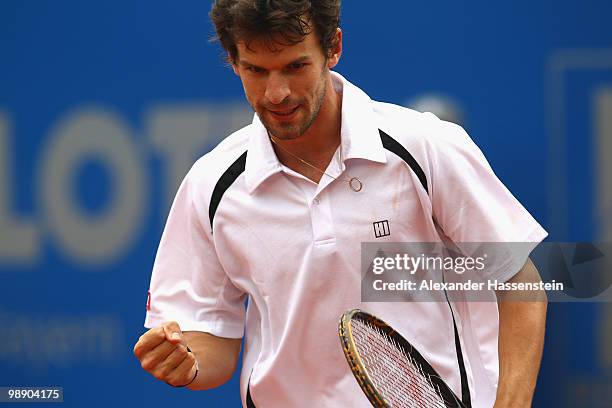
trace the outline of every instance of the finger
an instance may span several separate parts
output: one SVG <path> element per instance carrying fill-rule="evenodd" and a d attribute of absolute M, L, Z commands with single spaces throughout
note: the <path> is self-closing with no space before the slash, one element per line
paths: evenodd
<path fill-rule="evenodd" d="M 133 352 L 139 360 L 149 351 L 155 348 L 159 345 L 166 341 L 166 336 L 162 326 L 160 326 L 149 330 L 142 335 L 140 337 L 136 344 L 135 344 Z"/>
<path fill-rule="evenodd" d="M 158 364 L 156 370 L 158 371 L 158 375 L 164 378 L 168 378 L 168 377 L 187 357 L 189 353 L 185 347 L 181 345 L 177 345 L 174 349 L 166 358 L 165 360 Z"/>
<path fill-rule="evenodd" d="M 196 372 L 197 368 L 196 359 L 194 353 L 188 353 L 184 360 L 169 374 L 167 382 L 175 386 L 183 386 L 187 384 L 192 381 Z"/>
<path fill-rule="evenodd" d="M 141 360 L 141 365 L 144 370 L 149 372 L 153 374 L 160 364 L 162 364 L 174 350 L 177 346 L 171 343 L 165 341 L 154 349 L 149 351 L 145 354 Z"/>
<path fill-rule="evenodd" d="M 192 353 L 186 346 L 178 345 L 174 352 L 165 360 L 168 361 L 168 365 L 172 370 L 177 369 L 180 364 Z"/>
<path fill-rule="evenodd" d="M 172 321 L 164 324 L 163 327 L 166 340 L 174 344 L 183 343 L 183 335 L 178 323 Z"/>

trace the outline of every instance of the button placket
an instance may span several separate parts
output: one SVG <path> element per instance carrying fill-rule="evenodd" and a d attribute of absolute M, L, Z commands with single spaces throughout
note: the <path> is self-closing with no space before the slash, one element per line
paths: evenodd
<path fill-rule="evenodd" d="M 313 205 L 311 208 L 311 219 L 315 244 L 320 242 L 329 243 L 329 241 L 335 239 L 333 223 L 329 201 L 324 194 L 320 194 L 313 199 Z"/>

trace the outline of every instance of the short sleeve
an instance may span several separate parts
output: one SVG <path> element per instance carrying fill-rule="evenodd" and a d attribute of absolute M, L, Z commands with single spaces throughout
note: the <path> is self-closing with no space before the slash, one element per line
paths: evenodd
<path fill-rule="evenodd" d="M 145 321 L 145 327 L 151 328 L 170 320 L 177 321 L 183 331 L 198 331 L 207 332 L 220 337 L 239 338 L 243 336 L 245 315 L 245 293 L 233 285 L 219 262 L 214 246 L 206 214 L 206 203 L 200 190 L 192 169 L 180 186 L 169 214 L 153 266 L 150 288 L 150 299 Z"/>
<path fill-rule="evenodd" d="M 435 219 L 447 237 L 456 243 L 522 243 L 517 246 L 509 247 L 514 254 L 488 276 L 504 281 L 516 274 L 524 264 L 530 252 L 546 237 L 547 233 L 496 176 L 483 154 L 462 128 L 456 125 L 440 121 L 444 130 L 428 141 L 430 162 L 432 211 Z"/>

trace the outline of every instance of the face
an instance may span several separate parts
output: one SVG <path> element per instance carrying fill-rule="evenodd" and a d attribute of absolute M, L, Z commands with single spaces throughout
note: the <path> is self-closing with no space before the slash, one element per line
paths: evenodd
<path fill-rule="evenodd" d="M 237 58 L 232 68 L 241 79 L 247 99 L 264 125 L 273 136 L 286 140 L 299 138 L 306 132 L 319 116 L 321 109 L 325 109 L 327 92 L 331 85 L 329 69 L 337 64 L 340 52 L 333 54 L 326 59 L 315 33 L 311 32 L 302 42 L 289 46 L 276 45 L 272 47 L 260 40 L 254 40 L 247 46 L 242 41 L 237 44 Z M 337 35 L 341 36 L 339 30 Z"/>

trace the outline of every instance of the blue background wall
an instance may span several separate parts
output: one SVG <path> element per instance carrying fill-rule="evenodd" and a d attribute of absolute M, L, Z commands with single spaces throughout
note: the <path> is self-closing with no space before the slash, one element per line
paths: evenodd
<path fill-rule="evenodd" d="M 223 63 L 219 47 L 206 42 L 214 32 L 207 18 L 210 2 L 193 0 L 172 3 L 157 1 L 1 1 L 0 8 L 0 386 L 64 386 L 66 407 L 105 407 L 112 403 L 157 406 L 192 403 L 202 406 L 239 406 L 237 377 L 219 390 L 198 393 L 172 389 L 143 372 L 130 351 L 141 332 L 150 270 L 172 195 L 190 163 L 230 132 L 250 120 L 251 112 L 243 101 L 241 83 Z M 607 229 L 610 212 L 600 212 L 606 176 L 597 160 L 601 139 L 612 138 L 600 125 L 612 112 L 598 103 L 612 92 L 612 2 L 601 0 L 532 1 L 478 2 L 346 1 L 343 8 L 344 54 L 337 70 L 376 99 L 401 104 L 432 92 L 453 99 L 463 111 L 464 125 L 506 185 L 558 241 L 594 240 L 612 236 Z M 608 406 L 612 396 L 612 309 L 608 303 L 551 304 L 546 346 L 535 406 Z M 592 391 L 597 398 L 585 400 Z"/>

